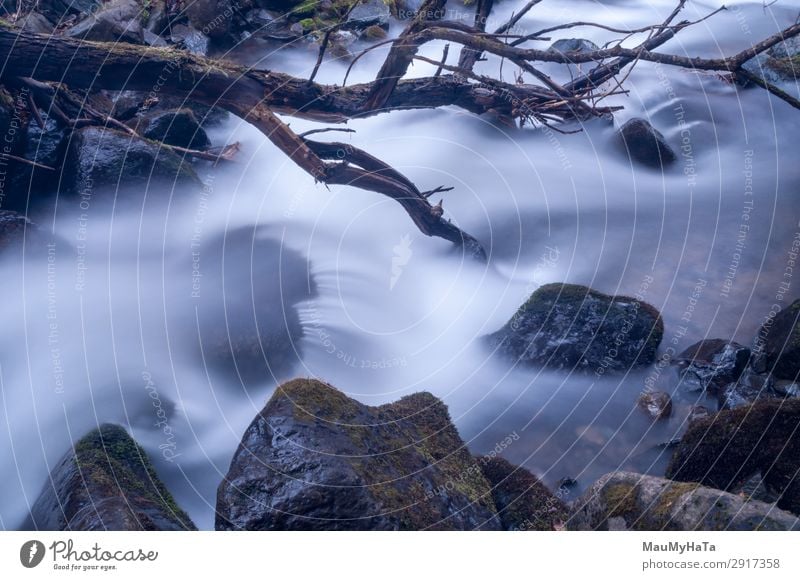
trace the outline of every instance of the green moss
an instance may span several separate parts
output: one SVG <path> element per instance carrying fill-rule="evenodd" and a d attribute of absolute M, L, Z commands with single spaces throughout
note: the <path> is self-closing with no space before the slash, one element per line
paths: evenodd
<path fill-rule="evenodd" d="M 635 485 L 626 483 L 617 483 L 605 487 L 602 492 L 603 498 L 608 510 L 608 517 L 620 517 L 628 521 L 631 516 L 635 516 L 637 509 L 637 489 Z"/>
<path fill-rule="evenodd" d="M 193 527 L 190 519 L 177 504 L 172 496 L 159 479 L 146 453 L 128 434 L 121 426 L 106 424 L 84 436 L 74 447 L 74 460 L 84 480 L 113 493 L 130 492 L 145 500 L 161 506 L 170 514 L 178 518 L 188 527 Z"/>
<path fill-rule="evenodd" d="M 791 79 L 800 78 L 800 54 L 781 58 L 769 57 L 766 62 L 767 66 L 769 67 L 786 79 Z"/>
<path fill-rule="evenodd" d="M 280 386 L 273 395 L 273 400 L 279 397 L 286 397 L 292 402 L 301 416 L 314 417 L 336 422 L 345 422 L 352 419 L 360 410 L 361 405 L 330 385 L 317 380 L 300 378 L 292 380 Z"/>
<path fill-rule="evenodd" d="M 660 521 L 666 521 L 670 516 L 673 508 L 683 497 L 699 488 L 699 484 L 691 482 L 686 483 L 682 482 L 673 482 L 660 494 L 655 504 L 648 509 Z"/>

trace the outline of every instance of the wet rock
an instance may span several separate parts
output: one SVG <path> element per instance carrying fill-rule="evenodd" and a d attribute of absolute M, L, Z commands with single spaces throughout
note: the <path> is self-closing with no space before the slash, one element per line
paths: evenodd
<path fill-rule="evenodd" d="M 773 388 L 775 392 L 784 397 L 800 397 L 800 383 L 786 380 L 777 380 L 779 381 L 774 381 Z"/>
<path fill-rule="evenodd" d="M 209 38 L 223 38 L 229 35 L 232 30 L 232 19 L 234 15 L 234 10 L 230 0 L 194 0 L 186 5 L 185 13 L 191 26 Z"/>
<path fill-rule="evenodd" d="M 759 473 L 766 485 L 780 493 L 777 507 L 800 514 L 800 480 L 797 475 L 800 467 L 800 399 L 760 402 L 755 405 L 722 411 L 706 419 L 699 420 L 691 424 L 670 462 L 666 474 L 677 481 L 694 482 L 728 491 L 736 489 L 754 474 Z"/>
<path fill-rule="evenodd" d="M 597 45 L 589 40 L 577 38 L 572 38 L 570 39 L 561 39 L 556 41 L 550 46 L 548 50 L 564 54 L 575 53 L 582 53 L 595 51 L 600 49 Z"/>
<path fill-rule="evenodd" d="M 172 27 L 171 36 L 171 41 L 181 47 L 192 53 L 204 56 L 207 54 L 210 40 L 208 36 L 193 28 L 182 24 L 178 24 Z"/>
<path fill-rule="evenodd" d="M 654 420 L 666 419 L 670 417 L 673 407 L 670 395 L 661 391 L 655 391 L 651 392 L 646 392 L 642 393 L 637 401 L 638 407 L 646 413 Z"/>
<path fill-rule="evenodd" d="M 695 405 L 690 408 L 689 412 L 688 421 L 690 424 L 694 422 L 708 417 L 712 414 L 710 410 L 706 407 L 701 405 Z"/>
<path fill-rule="evenodd" d="M 23 31 L 32 33 L 47 34 L 52 33 L 54 28 L 52 23 L 43 15 L 37 12 L 31 11 L 19 20 L 17 24 Z"/>
<path fill-rule="evenodd" d="M 744 406 L 749 405 L 759 400 L 780 398 L 782 396 L 778 392 L 774 390 L 774 380 L 770 375 L 753 373 L 750 369 L 746 369 L 739 379 L 723 388 L 718 395 L 719 405 L 720 409 L 731 409 Z"/>
<path fill-rule="evenodd" d="M 755 339 L 753 368 L 758 372 L 769 372 L 779 379 L 794 381 L 800 377 L 800 298 L 765 322 Z"/>
<path fill-rule="evenodd" d="M 430 394 L 418 393 L 381 407 L 366 407 L 323 382 L 298 378 L 279 387 L 245 433 L 231 463 L 230 470 L 218 489 L 216 529 L 225 530 L 345 530 L 500 529 L 489 485 L 452 423 L 445 405 Z"/>
<path fill-rule="evenodd" d="M 14 211 L 0 210 L 0 253 L 10 248 L 20 247 L 36 229 L 36 225 L 24 216 Z"/>
<path fill-rule="evenodd" d="M 626 370 L 634 366 L 651 364 L 655 359 L 656 351 L 663 335 L 663 322 L 656 308 L 633 298 L 606 295 L 586 287 L 568 284 L 549 284 L 538 288 L 502 329 L 487 337 L 488 345 L 498 352 L 526 364 L 562 369 L 572 369 L 599 374 Z"/>
<path fill-rule="evenodd" d="M 706 390 L 714 392 L 737 380 L 745 368 L 750 358 L 750 349 L 735 342 L 718 339 L 707 339 L 696 343 L 689 347 L 677 356 L 674 361 L 680 370 L 683 386 L 693 391 Z"/>
<path fill-rule="evenodd" d="M 201 128 L 193 111 L 187 108 L 177 110 L 158 110 L 144 114 L 136 118 L 130 125 L 142 135 L 150 139 L 185 148 L 204 150 L 210 146 L 210 141 L 204 129 Z"/>
<path fill-rule="evenodd" d="M 50 22 L 57 23 L 71 15 L 77 15 L 80 17 L 84 17 L 98 11 L 103 5 L 102 0 L 40 0 L 37 4 L 37 11 L 46 16 Z"/>
<path fill-rule="evenodd" d="M 143 30 L 141 22 L 141 8 L 136 0 L 112 0 L 104 5 L 102 9 L 90 15 L 74 26 L 67 30 L 65 34 L 73 38 L 103 42 L 119 42 L 137 44 L 144 44 Z"/>
<path fill-rule="evenodd" d="M 668 144 L 664 136 L 647 121 L 640 118 L 635 118 L 626 122 L 617 133 L 617 140 L 621 147 L 625 150 L 632 160 L 653 168 L 662 168 L 674 163 L 677 157 Z"/>
<path fill-rule="evenodd" d="M 289 378 L 301 358 L 303 330 L 297 308 L 298 303 L 311 298 L 317 293 L 306 258 L 272 238 L 267 230 L 257 227 L 243 227 L 209 239 L 197 247 L 191 261 L 184 258 L 181 267 L 192 266 L 191 277 L 187 275 L 187 282 L 193 284 L 177 299 L 183 302 L 188 294 L 198 303 L 199 311 L 195 324 L 199 324 L 203 361 L 216 371 L 228 376 L 231 382 L 247 386 Z"/>
<path fill-rule="evenodd" d="M 791 37 L 775 45 L 766 52 L 758 55 L 744 63 L 743 68 L 755 75 L 773 84 L 779 84 L 783 82 L 795 82 L 800 74 L 800 40 L 796 37 Z"/>
<path fill-rule="evenodd" d="M 192 530 L 196 529 L 190 518 L 178 506 L 155 472 L 146 454 L 121 426 L 106 424 L 88 434 L 75 444 L 74 449 L 67 453 L 52 470 L 50 478 L 32 508 L 24 529 L 33 529 L 55 531 L 91 531 Z"/>
<path fill-rule="evenodd" d="M 361 38 L 374 41 L 378 40 L 382 40 L 387 38 L 388 34 L 385 29 L 380 26 L 376 25 L 372 25 L 363 30 L 361 34 Z"/>
<path fill-rule="evenodd" d="M 44 112 L 41 116 L 44 123 L 43 129 L 36 120 L 31 120 L 28 124 L 25 134 L 23 157 L 40 165 L 53 168 L 53 171 L 21 163 L 16 165 L 14 173 L 13 186 L 20 198 L 20 203 L 14 203 L 12 208 L 23 212 L 27 205 L 29 192 L 34 196 L 41 193 L 53 193 L 56 188 L 66 150 L 67 130 Z"/>
<path fill-rule="evenodd" d="M 389 6 L 381 0 L 367 0 L 357 6 L 351 11 L 345 24 L 345 28 L 353 30 L 363 30 L 371 26 L 377 26 L 383 29 L 388 29 L 391 14 Z"/>
<path fill-rule="evenodd" d="M 484 457 L 476 457 L 483 473 L 492 488 L 491 492 L 503 529 L 524 531 L 533 530 L 547 531 L 555 529 L 566 521 L 568 514 L 567 506 L 545 486 L 534 475 L 524 468 L 516 466 L 499 457 L 488 458 Z"/>
<path fill-rule="evenodd" d="M 567 525 L 570 530 L 625 530 L 658 531 L 665 530 L 680 531 L 701 530 L 705 531 L 800 530 L 800 519 L 767 503 L 746 500 L 742 497 L 693 483 L 677 482 L 662 478 L 626 472 L 615 472 L 601 477 L 577 502 Z"/>
<path fill-rule="evenodd" d="M 65 190 L 73 194 L 93 194 L 98 187 L 140 187 L 161 180 L 171 183 L 198 184 L 199 182 L 192 168 L 186 160 L 154 143 L 135 138 L 126 133 L 97 127 L 87 127 L 73 132 L 66 156 L 62 178 Z"/>

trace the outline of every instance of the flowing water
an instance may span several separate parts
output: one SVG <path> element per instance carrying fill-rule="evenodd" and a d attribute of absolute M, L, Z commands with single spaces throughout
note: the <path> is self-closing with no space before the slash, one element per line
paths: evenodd
<path fill-rule="evenodd" d="M 757 89 L 737 91 L 714 76 L 641 63 L 626 82 L 630 94 L 610 97 L 605 103 L 625 105 L 614 123 L 646 115 L 681 153 L 678 162 L 664 174 L 632 165 L 611 143 L 614 125 L 597 119 L 571 135 L 540 129 L 514 130 L 454 109 L 398 112 L 348 123 L 354 134 L 331 134 L 388 161 L 425 190 L 444 184 L 456 188 L 443 196 L 446 216 L 486 244 L 488 264 L 465 260 L 442 240 L 421 236 L 402 209 L 388 198 L 351 188 L 317 186 L 251 127 L 233 118 L 211 131 L 215 144 L 237 141 L 243 146 L 236 163 L 197 169 L 206 184 L 202 191 L 182 191 L 156 185 L 134 195 L 102 196 L 97 191 L 81 210 L 59 209 L 56 219 L 39 222 L 58 236 L 51 247 L 3 262 L 0 446 L 0 528 L 17 528 L 46 480 L 49 469 L 75 440 L 102 421 L 125 424 L 153 458 L 158 472 L 200 527 L 212 528 L 216 488 L 245 429 L 280 380 L 293 376 L 319 377 L 366 404 L 381 404 L 424 389 L 444 399 L 465 441 L 476 454 L 503 448 L 505 458 L 530 468 L 552 486 L 564 476 L 578 479 L 579 490 L 612 469 L 663 472 L 665 456 L 653 448 L 681 432 L 691 398 L 677 393 L 673 419 L 653 425 L 635 409 L 635 399 L 647 382 L 672 390 L 673 370 L 659 367 L 604 378 L 522 368 L 490 356 L 477 338 L 500 327 L 536 287 L 553 280 L 581 283 L 611 294 L 640 294 L 664 314 L 665 336 L 661 351 L 667 356 L 703 338 L 732 338 L 748 344 L 773 305 L 798 297 L 786 256 L 800 227 L 797 205 L 800 171 L 794 146 L 800 125 L 798 112 Z M 245 319 L 266 303 L 274 324 L 293 325 L 290 305 L 296 302 L 303 336 L 296 346 L 293 370 L 254 379 L 210 365 L 202 346 L 207 337 L 201 321 L 224 290 L 228 310 L 216 324 Z M 662 50 L 680 54 L 714 56 L 735 52 L 793 22 L 799 4 L 780 2 L 765 11 L 761 3 L 735 3 L 730 10 L 680 34 Z M 632 28 L 662 20 L 673 2 L 544 2 L 517 26 L 528 32 L 577 18 Z M 312 49 L 281 50 L 251 42 L 229 55 L 254 65 L 308 76 L 316 55 Z M 349 82 L 370 80 L 386 52 L 378 50 L 357 64 Z M 341 83 L 346 63 L 326 62 L 317 80 Z M 566 32 L 600 42 L 614 35 L 592 28 Z M 690 1 L 686 18 L 697 18 L 717 5 Z M 491 18 L 501 24 L 516 5 L 501 2 Z M 471 20 L 470 9 L 451 5 L 451 17 Z M 437 59 L 443 44 L 431 42 L 422 53 Z M 431 74 L 432 66 L 417 62 L 411 75 Z M 316 126 L 292 118 L 291 126 L 298 131 Z M 503 76 L 513 82 L 515 71 L 506 61 Z M 477 69 L 497 70 L 498 62 L 490 59 Z M 222 240 L 235 252 L 217 251 Z M 565 80 L 563 68 L 547 68 Z"/>

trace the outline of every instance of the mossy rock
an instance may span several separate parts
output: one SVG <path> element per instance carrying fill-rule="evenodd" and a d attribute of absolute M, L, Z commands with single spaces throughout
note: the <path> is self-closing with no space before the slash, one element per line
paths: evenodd
<path fill-rule="evenodd" d="M 486 338 L 492 349 L 523 364 L 561 369 L 570 369 L 602 375 L 608 372 L 621 372 L 637 366 L 652 364 L 655 359 L 658 346 L 663 336 L 663 321 L 658 311 L 648 304 L 634 298 L 607 295 L 584 286 L 557 283 L 543 286 L 535 291 L 503 328 Z"/>
<path fill-rule="evenodd" d="M 475 458 L 481 466 L 482 471 L 492 487 L 492 494 L 503 529 L 525 531 L 547 531 L 559 528 L 568 517 L 568 510 L 564 502 L 557 497 L 528 470 L 514 465 L 500 457 L 479 457 Z"/>
<path fill-rule="evenodd" d="M 800 298 L 788 306 L 779 311 L 774 317 L 764 323 L 755 340 L 754 353 L 756 360 L 754 365 L 759 371 L 772 373 L 775 378 L 789 380 L 800 380 Z"/>
<path fill-rule="evenodd" d="M 313 379 L 296 379 L 280 386 L 246 431 L 225 478 L 218 489 L 216 529 L 285 530 L 345 530 L 500 529 L 489 484 L 451 422 L 446 405 L 429 393 L 418 393 L 381 407 L 370 407 L 357 402 L 331 386 Z"/>
<path fill-rule="evenodd" d="M 744 530 L 800 530 L 800 520 L 794 515 L 776 508 L 771 504 L 758 501 L 749 501 L 743 497 L 690 482 L 678 482 L 663 478 L 625 472 L 614 472 L 599 479 L 575 504 L 574 509 L 567 522 L 568 529 L 576 530 L 701 531 Z"/>
<path fill-rule="evenodd" d="M 121 426 L 105 424 L 85 436 L 63 457 L 52 471 L 48 481 L 32 508 L 24 529 L 60 531 L 137 530 L 196 530 L 190 518 L 177 504 L 158 477 L 146 453 Z"/>
<path fill-rule="evenodd" d="M 713 416 L 692 422 L 671 460 L 666 473 L 668 477 L 680 481 L 692 481 L 723 490 L 732 491 L 737 489 L 755 474 L 759 474 L 766 485 L 778 494 L 778 507 L 800 515 L 800 399 L 759 402 L 753 405 L 722 411 Z"/>

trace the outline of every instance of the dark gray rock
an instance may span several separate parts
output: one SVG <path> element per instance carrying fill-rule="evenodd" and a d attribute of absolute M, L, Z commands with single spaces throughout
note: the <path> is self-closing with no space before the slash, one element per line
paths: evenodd
<path fill-rule="evenodd" d="M 142 135 L 150 139 L 181 147 L 202 150 L 207 149 L 210 145 L 210 141 L 205 131 L 200 125 L 192 109 L 185 108 L 178 110 L 156 110 L 137 117 L 130 125 Z"/>
<path fill-rule="evenodd" d="M 143 449 L 119 426 L 106 424 L 88 434 L 75 444 L 74 449 L 67 453 L 52 470 L 48 481 L 32 508 L 30 515 L 22 528 L 52 531 L 93 531 L 192 530 L 196 529 L 192 521 L 177 505 L 169 492 L 160 481 Z"/>
<path fill-rule="evenodd" d="M 279 387 L 245 433 L 231 463 L 230 470 L 218 489 L 216 529 L 223 530 L 345 530 L 500 529 L 489 485 L 452 423 L 445 405 L 430 394 L 419 393 L 380 407 L 367 407 L 322 382 L 298 378 Z"/>
<path fill-rule="evenodd" d="M 716 392 L 738 379 L 747 365 L 750 358 L 750 349 L 735 342 L 721 339 L 706 339 L 693 344 L 677 356 L 674 360 L 679 369 L 683 387 L 691 391 L 708 390 L 712 392 Z"/>
<path fill-rule="evenodd" d="M 573 530 L 708 531 L 800 530 L 800 520 L 794 515 L 776 508 L 773 504 L 747 500 L 737 495 L 691 483 L 677 482 L 662 478 L 626 472 L 614 472 L 599 479 L 575 504 L 575 508 L 568 522 L 568 528 Z"/>
<path fill-rule="evenodd" d="M 180 24 L 178 24 L 172 27 L 171 37 L 171 41 L 176 44 L 192 53 L 204 56 L 207 54 L 209 45 L 209 37 L 205 35 L 201 32 L 193 28 Z"/>
<path fill-rule="evenodd" d="M 663 168 L 675 162 L 677 156 L 667 142 L 664 136 L 647 121 L 640 118 L 633 118 L 625 123 L 618 131 L 616 137 L 618 143 L 629 156 L 633 160 L 651 168 Z"/>
<path fill-rule="evenodd" d="M 738 379 L 721 390 L 718 395 L 720 409 L 731 409 L 749 405 L 759 400 L 783 398 L 774 388 L 774 379 L 769 374 L 758 374 L 746 369 Z"/>
<path fill-rule="evenodd" d="M 663 332 L 663 322 L 656 308 L 633 298 L 606 295 L 586 287 L 568 284 L 549 284 L 538 288 L 503 328 L 487 337 L 488 345 L 497 352 L 526 364 L 562 369 L 572 369 L 599 374 L 623 371 L 635 366 L 653 363 Z"/>
<path fill-rule="evenodd" d="M 766 321 L 759 331 L 754 344 L 754 369 L 758 372 L 769 372 L 779 379 L 794 381 L 800 379 L 800 298 L 788 306 L 779 311 L 775 316 Z"/>
<path fill-rule="evenodd" d="M 29 121 L 25 133 L 24 148 L 21 153 L 24 158 L 47 167 L 54 168 L 49 170 L 22 163 L 15 164 L 13 177 L 11 181 L 14 197 L 4 206 L 24 213 L 29 203 L 35 204 L 37 196 L 55 193 L 57 188 L 66 149 L 67 137 L 67 130 L 46 114 L 42 112 L 42 118 L 45 125 L 44 130 L 34 118 Z"/>
<path fill-rule="evenodd" d="M 67 30 L 65 34 L 73 38 L 103 42 L 119 42 L 137 44 L 144 44 L 143 28 L 141 23 L 142 13 L 141 8 L 136 0 L 111 0 L 100 10 L 87 17 L 77 24 Z"/>
<path fill-rule="evenodd" d="M 517 531 L 548 531 L 560 528 L 566 520 L 569 514 L 566 504 L 553 494 L 528 470 L 514 465 L 499 457 L 484 457 L 476 457 L 482 471 L 492 488 L 492 495 L 503 529 Z"/>
<path fill-rule="evenodd" d="M 30 220 L 16 212 L 5 210 L 0 210 L 0 252 L 3 252 L 10 248 L 16 248 L 21 246 L 28 237 L 35 233 L 36 227 Z"/>
<path fill-rule="evenodd" d="M 48 34 L 52 33 L 54 28 L 52 23 L 43 15 L 37 12 L 31 11 L 19 20 L 18 19 L 17 24 L 23 31 L 33 33 L 44 34 Z"/>
<path fill-rule="evenodd" d="M 800 515 L 800 428 L 800 399 L 761 401 L 753 405 L 720 412 L 710 417 L 693 422 L 683 437 L 672 458 L 666 472 L 667 477 L 680 481 L 697 483 L 727 491 L 736 490 L 755 474 L 760 474 L 765 484 L 778 493 L 778 507 Z"/>
<path fill-rule="evenodd" d="M 186 282 L 192 281 L 192 288 L 185 288 L 178 300 L 184 302 L 187 295 L 193 295 L 198 305 L 197 321 L 202 341 L 202 359 L 210 368 L 227 376 L 231 383 L 247 386 L 289 378 L 301 358 L 303 330 L 297 310 L 298 303 L 312 298 L 317 292 L 306 258 L 272 238 L 263 227 L 242 227 L 211 238 L 195 248 L 200 277 L 195 281 L 187 273 Z M 181 262 L 182 267 L 193 262 L 185 257 Z"/>
<path fill-rule="evenodd" d="M 233 28 L 233 19 L 235 15 L 231 0 L 193 0 L 186 5 L 185 13 L 191 26 L 209 38 L 223 38 L 229 35 Z"/>
<path fill-rule="evenodd" d="M 72 15 L 72 16 L 85 17 L 101 9 L 103 4 L 102 0 L 39 0 L 37 4 L 37 11 L 46 16 L 51 23 L 58 23 Z"/>
<path fill-rule="evenodd" d="M 127 133 L 96 127 L 86 127 L 73 133 L 67 152 L 63 177 L 64 190 L 73 194 L 94 194 L 97 188 L 138 187 L 159 181 L 165 181 L 169 183 L 200 184 L 188 161 L 156 144 L 133 137 Z"/>
<path fill-rule="evenodd" d="M 367 0 L 351 11 L 345 24 L 345 28 L 353 30 L 362 30 L 372 26 L 378 26 L 388 30 L 391 13 L 389 6 L 381 0 Z"/>

